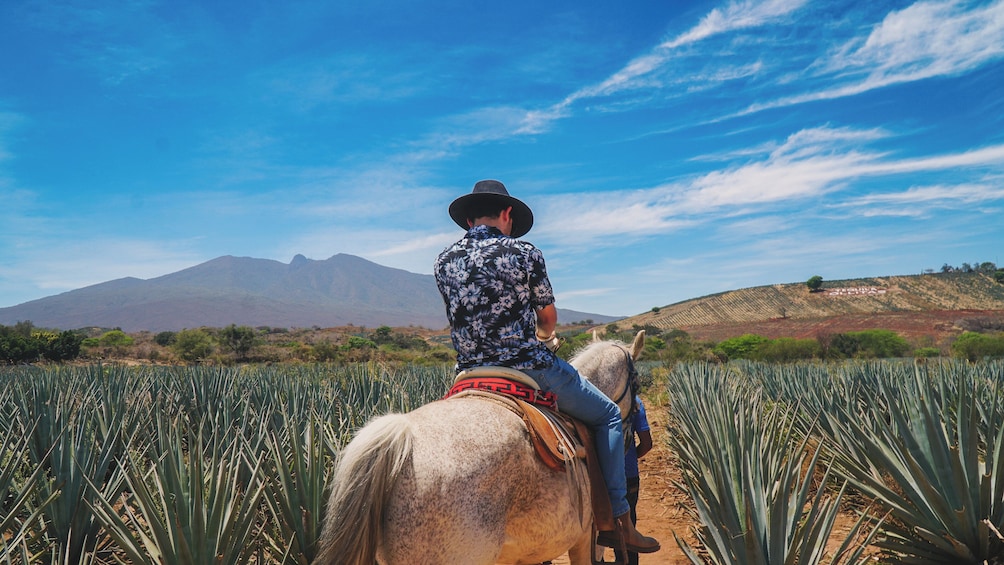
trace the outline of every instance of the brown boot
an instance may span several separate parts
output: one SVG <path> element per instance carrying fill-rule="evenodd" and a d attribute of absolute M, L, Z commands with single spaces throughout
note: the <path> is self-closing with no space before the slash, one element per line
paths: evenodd
<path fill-rule="evenodd" d="M 622 539 L 627 551 L 638 553 L 653 553 L 661 549 L 660 543 L 656 539 L 642 535 L 636 530 L 629 512 L 615 517 L 615 522 L 618 528 L 617 532 L 601 531 L 597 538 L 597 544 L 621 550 L 620 543 Z"/>

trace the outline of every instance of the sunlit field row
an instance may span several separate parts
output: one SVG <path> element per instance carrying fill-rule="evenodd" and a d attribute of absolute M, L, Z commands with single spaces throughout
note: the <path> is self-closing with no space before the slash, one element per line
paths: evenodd
<path fill-rule="evenodd" d="M 452 375 L 451 366 L 371 365 L 284 365 L 213 368 L 104 366 L 0 369 L 0 563 L 178 563 L 311 563 L 323 520 L 326 488 L 337 452 L 373 415 L 408 410 L 442 397 Z M 684 489 L 690 493 L 699 544 L 681 545 L 694 563 L 853 563 L 877 556 L 886 563 L 994 563 L 1004 547 L 1004 433 L 1003 362 L 922 361 L 768 364 L 739 361 L 726 364 L 643 364 L 647 393 L 670 406 L 669 442 L 680 461 Z M 838 513 L 862 517 L 849 535 L 833 529 Z"/>
<path fill-rule="evenodd" d="M 310 365 L 213 369 L 193 367 L 128 368 L 117 366 L 0 369 L 0 495 L 5 494 L 0 512 L 0 563 L 104 563 L 165 564 L 310 563 L 323 519 L 326 486 L 336 452 L 349 440 L 349 434 L 375 414 L 409 410 L 443 395 L 452 368 L 365 364 L 348 366 Z"/>
<path fill-rule="evenodd" d="M 999 562 L 1004 548 L 1004 431 L 1003 362 L 922 361 L 773 365 L 738 362 L 722 365 L 680 365 L 665 381 L 674 422 L 670 435 L 699 524 L 700 548 L 683 547 L 693 563 L 754 564 L 859 563 L 970 564 Z M 849 534 L 838 534 L 833 527 L 840 511 L 860 517 Z"/>

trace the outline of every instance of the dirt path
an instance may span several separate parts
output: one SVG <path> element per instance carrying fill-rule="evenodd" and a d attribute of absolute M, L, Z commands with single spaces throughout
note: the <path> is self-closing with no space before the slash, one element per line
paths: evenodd
<path fill-rule="evenodd" d="M 675 455 L 669 449 L 666 434 L 667 408 L 646 401 L 646 409 L 653 437 L 653 450 L 639 461 L 641 487 L 638 506 L 638 530 L 659 540 L 663 548 L 657 553 L 639 556 L 639 565 L 685 565 L 690 563 L 681 550 L 674 537 L 674 533 L 687 541 L 692 547 L 696 545 L 696 540 L 689 528 L 695 523 L 685 510 L 692 504 L 688 495 L 673 484 L 681 479 Z M 553 561 L 554 565 L 568 565 L 567 555 Z M 607 551 L 607 561 L 613 561 L 613 551 Z"/>

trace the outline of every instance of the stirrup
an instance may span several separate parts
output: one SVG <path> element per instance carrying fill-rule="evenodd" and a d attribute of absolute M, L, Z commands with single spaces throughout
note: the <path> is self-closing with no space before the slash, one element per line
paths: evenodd
<path fill-rule="evenodd" d="M 604 565 L 609 564 L 624 565 L 628 565 L 628 549 L 625 544 L 622 536 L 616 531 L 598 531 L 594 522 L 592 529 L 593 532 L 590 557 L 592 565 Z M 618 561 L 615 554 L 614 561 L 609 562 L 605 561 L 603 553 L 596 550 L 601 547 L 609 547 L 614 549 L 619 552 L 622 559 Z M 597 554 L 601 555 L 597 561 Z"/>

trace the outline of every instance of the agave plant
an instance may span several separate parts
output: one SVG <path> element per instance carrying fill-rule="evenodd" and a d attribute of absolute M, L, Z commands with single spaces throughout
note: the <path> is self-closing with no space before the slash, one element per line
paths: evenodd
<path fill-rule="evenodd" d="M 701 525 L 696 532 L 706 554 L 706 560 L 677 535 L 677 542 L 692 563 L 809 565 L 825 562 L 827 544 L 832 534 L 843 489 L 835 494 L 825 492 L 829 477 L 828 468 L 813 495 L 813 473 L 819 462 L 821 447 L 809 448 L 810 437 L 799 433 L 795 408 L 764 402 L 760 392 L 717 368 L 706 366 L 688 366 L 670 379 L 671 401 L 678 428 L 670 440 L 683 465 L 683 483 L 692 496 Z M 864 562 L 864 550 L 878 531 L 873 527 L 869 533 L 863 529 L 866 522 L 864 514 L 829 560 L 831 564 Z"/>
<path fill-rule="evenodd" d="M 282 430 L 273 431 L 266 436 L 265 441 L 269 455 L 267 464 L 263 468 L 263 477 L 266 488 L 265 500 L 280 526 L 279 533 L 272 541 L 272 551 L 280 556 L 285 550 L 294 562 L 306 565 L 314 560 L 324 518 L 326 495 L 335 448 L 329 433 L 321 418 L 311 413 L 304 421 L 285 414 L 285 424 Z M 258 452 L 251 452 L 250 456 L 255 457 Z"/>
<path fill-rule="evenodd" d="M 149 453 L 150 464 L 141 452 L 131 451 L 122 473 L 127 487 L 120 498 L 99 497 L 94 504 L 94 511 L 112 538 L 131 563 L 152 565 L 166 563 L 189 565 L 212 563 L 223 565 L 245 564 L 256 547 L 255 541 L 261 530 L 258 511 L 264 487 L 259 482 L 243 483 L 239 480 L 245 461 L 240 435 L 228 429 L 214 435 L 199 424 L 189 426 L 180 420 L 166 421 L 162 418 L 158 422 L 160 437 L 158 447 Z M 254 468 L 248 476 L 259 477 L 259 468 Z M 209 444 L 202 443 L 205 437 L 213 438 Z"/>
<path fill-rule="evenodd" d="M 89 503 L 100 492 L 113 497 L 119 485 L 113 481 L 105 481 L 121 448 L 120 439 L 125 409 L 110 414 L 96 408 L 105 401 L 96 393 L 94 382 L 71 370 L 45 372 L 25 387 L 19 407 L 21 420 L 36 422 L 31 430 L 28 454 L 29 465 L 42 468 L 43 472 L 36 474 L 36 504 L 42 507 L 44 530 L 39 543 L 47 547 L 50 561 L 54 563 L 79 563 L 86 555 L 94 553 L 98 547 L 100 526 L 90 509 Z"/>
<path fill-rule="evenodd" d="M 833 442 L 850 449 L 839 449 L 838 466 L 857 489 L 889 508 L 892 518 L 884 527 L 886 538 L 876 545 L 887 551 L 889 562 L 909 564 L 975 564 L 1002 558 L 1004 541 L 999 531 L 1004 530 L 1004 428 L 1000 425 L 1004 411 L 1004 401 L 999 392 L 999 374 L 992 381 L 974 378 L 958 364 L 941 364 L 930 375 L 926 366 L 916 366 L 913 377 L 884 384 L 881 396 L 889 411 L 858 413 L 836 412 L 825 415 Z"/>
<path fill-rule="evenodd" d="M 38 477 L 45 467 L 40 465 L 29 466 L 27 454 L 31 437 L 31 430 L 24 430 L 16 420 L 3 418 L 0 422 L 0 491 L 6 498 L 0 509 L 0 563 L 28 563 L 35 560 L 23 542 L 29 534 L 29 529 L 37 524 L 42 513 L 59 493 L 53 493 L 47 498 L 33 505 L 31 500 L 35 495 Z M 34 469 L 29 476 L 21 478 L 17 475 L 25 469 Z M 0 398 L 0 405 L 4 405 L 4 399 Z"/>

